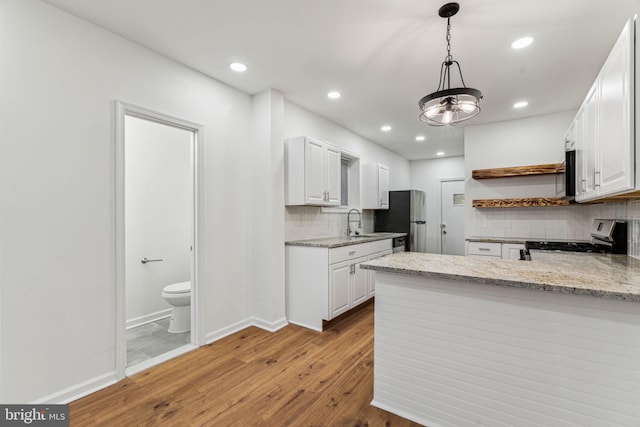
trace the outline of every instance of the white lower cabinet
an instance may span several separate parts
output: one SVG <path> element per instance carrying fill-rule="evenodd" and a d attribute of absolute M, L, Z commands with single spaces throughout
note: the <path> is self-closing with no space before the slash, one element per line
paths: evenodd
<path fill-rule="evenodd" d="M 525 249 L 524 244 L 506 243 L 502 243 L 502 259 L 520 260 L 520 251 Z"/>
<path fill-rule="evenodd" d="M 499 259 L 503 259 L 520 260 L 520 250 L 525 248 L 524 244 L 515 243 L 487 242 L 471 241 L 467 243 L 467 256 L 484 257 L 491 257 Z"/>
<path fill-rule="evenodd" d="M 366 270 L 368 276 L 367 281 L 368 279 L 368 296 L 373 297 L 375 293 L 375 271 L 371 270 Z M 394 253 L 392 249 L 389 249 L 384 251 L 375 253 L 369 256 L 367 260 L 371 260 L 387 255 Z"/>
<path fill-rule="evenodd" d="M 359 268 L 359 264 L 367 260 L 367 256 L 359 259 L 345 261 L 329 265 L 330 293 L 330 317 L 333 318 L 343 313 L 368 299 L 368 288 L 367 283 L 368 275 L 368 271 Z"/>
<path fill-rule="evenodd" d="M 324 320 L 329 320 L 370 299 L 374 295 L 373 272 L 359 268 L 361 263 L 392 253 L 392 239 L 376 241 L 333 248 L 287 245 L 285 249 L 286 257 L 286 308 L 288 321 L 298 325 L 321 331 Z"/>

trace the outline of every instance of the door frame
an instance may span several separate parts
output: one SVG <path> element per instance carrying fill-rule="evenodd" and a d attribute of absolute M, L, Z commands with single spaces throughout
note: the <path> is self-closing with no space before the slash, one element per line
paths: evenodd
<path fill-rule="evenodd" d="M 203 209 L 204 205 L 203 166 L 204 129 L 202 125 L 161 113 L 116 99 L 114 103 L 115 115 L 115 240 L 115 304 L 116 330 L 115 336 L 116 374 L 118 381 L 127 376 L 126 357 L 126 319 L 125 232 L 125 116 L 130 116 L 193 132 L 192 176 L 193 206 L 191 268 L 191 342 L 194 349 L 204 344 L 205 338 L 203 320 L 204 304 L 199 283 L 201 275 L 201 251 L 200 244 L 203 240 Z M 160 363 L 163 357 L 159 356 L 157 362 L 152 364 Z"/>
<path fill-rule="evenodd" d="M 442 186 L 443 182 L 448 182 L 463 181 L 465 184 L 465 195 L 466 193 L 466 179 L 463 177 L 455 177 L 451 178 L 443 178 L 439 179 L 440 184 L 439 185 L 439 197 L 438 201 L 439 205 L 439 217 L 438 230 L 437 249 L 439 254 L 442 254 L 442 231 L 441 224 L 443 223 L 442 212 L 443 207 L 442 204 Z M 465 217 L 464 219 L 466 223 L 466 206 L 465 206 Z M 465 205 L 466 205 L 466 200 L 465 201 Z"/>

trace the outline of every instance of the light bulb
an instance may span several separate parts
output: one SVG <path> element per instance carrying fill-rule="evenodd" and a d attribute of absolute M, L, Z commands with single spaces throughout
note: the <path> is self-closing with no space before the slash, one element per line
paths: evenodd
<path fill-rule="evenodd" d="M 453 117 L 453 113 L 451 110 L 447 109 L 444 113 L 442 121 L 443 124 L 448 124 L 452 121 Z"/>
<path fill-rule="evenodd" d="M 426 117 L 429 118 L 433 118 L 439 111 L 439 107 L 437 106 L 433 106 L 426 111 Z"/>
<path fill-rule="evenodd" d="M 464 103 L 462 103 L 458 104 L 461 110 L 466 113 L 471 113 L 476 109 L 476 105 L 472 103 L 466 102 Z"/>

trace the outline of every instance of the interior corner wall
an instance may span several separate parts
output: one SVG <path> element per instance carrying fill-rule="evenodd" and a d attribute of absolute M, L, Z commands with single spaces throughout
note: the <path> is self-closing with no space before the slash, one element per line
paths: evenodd
<path fill-rule="evenodd" d="M 5 0 L 0 3 L 0 90 L 2 94 L 0 136 L 0 268 L 1 380 L 2 403 L 60 402 L 99 386 L 115 378 L 115 219 L 114 100 L 119 100 L 204 125 L 204 208 L 205 224 L 200 243 L 201 295 L 205 299 L 204 330 L 209 336 L 251 317 L 248 295 L 252 279 L 250 238 L 245 238 L 250 222 L 253 196 L 249 157 L 250 147 L 251 97 L 58 9 L 36 0 Z"/>
<path fill-rule="evenodd" d="M 251 232 L 248 243 L 252 249 L 252 285 L 250 295 L 252 306 L 252 314 L 257 324 L 269 330 L 274 330 L 286 325 L 285 299 L 284 206 L 284 143 L 283 130 L 284 98 L 282 94 L 274 90 L 269 90 L 253 96 L 252 103 L 251 171 L 253 178 L 253 212 Z"/>
<path fill-rule="evenodd" d="M 426 192 L 427 234 L 427 253 L 440 253 L 441 195 L 441 180 L 455 178 L 465 178 L 464 161 L 464 156 L 410 161 L 411 179 L 411 188 Z"/>

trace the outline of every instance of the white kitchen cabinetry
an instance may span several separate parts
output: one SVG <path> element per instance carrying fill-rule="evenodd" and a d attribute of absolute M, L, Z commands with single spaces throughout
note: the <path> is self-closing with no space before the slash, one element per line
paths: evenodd
<path fill-rule="evenodd" d="M 285 140 L 285 205 L 340 206 L 340 191 L 341 150 L 323 141 L 307 137 L 298 137 Z"/>
<path fill-rule="evenodd" d="M 520 250 L 525 248 L 524 244 L 516 243 L 486 242 L 476 241 L 469 241 L 467 244 L 467 256 L 484 257 L 490 257 L 498 259 L 503 259 L 520 260 Z"/>
<path fill-rule="evenodd" d="M 469 256 L 502 258 L 501 243 L 489 242 L 468 242 L 468 252 L 467 252 Z"/>
<path fill-rule="evenodd" d="M 286 307 L 288 322 L 316 330 L 322 331 L 323 320 L 329 320 L 364 302 L 373 296 L 372 271 L 359 268 L 361 263 L 392 252 L 392 239 L 376 241 L 333 248 L 290 245 L 285 246 L 286 260 Z"/>
<path fill-rule="evenodd" d="M 634 124 L 634 21 L 628 21 L 603 66 L 572 124 L 575 128 L 577 169 L 576 174 L 576 201 L 584 202 L 633 191 L 635 187 L 634 154 L 635 147 Z"/>
<path fill-rule="evenodd" d="M 367 164 L 363 165 L 362 174 L 363 176 L 362 181 L 362 209 L 389 209 L 389 177 L 390 171 L 389 167 L 378 163 L 373 164 Z"/>
<path fill-rule="evenodd" d="M 525 249 L 524 244 L 506 243 L 501 243 L 501 251 L 502 259 L 520 260 L 520 251 Z"/>
<path fill-rule="evenodd" d="M 371 270 L 365 270 L 368 276 L 367 280 L 368 288 L 368 296 L 372 298 L 375 294 L 375 271 Z M 379 252 L 369 255 L 368 260 L 371 260 L 387 255 L 394 253 L 392 249 L 388 249 L 381 252 Z"/>

